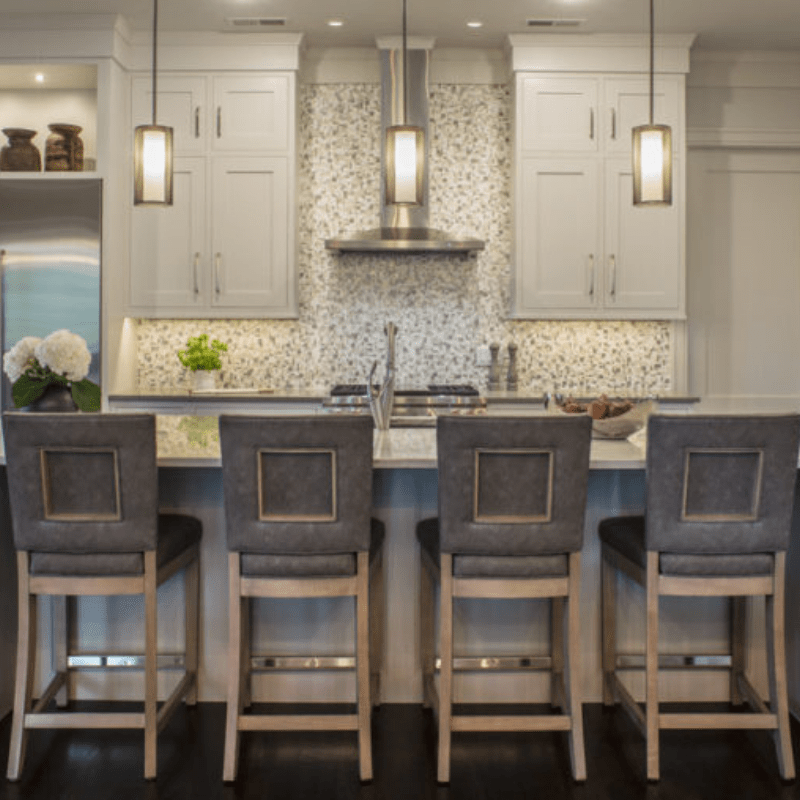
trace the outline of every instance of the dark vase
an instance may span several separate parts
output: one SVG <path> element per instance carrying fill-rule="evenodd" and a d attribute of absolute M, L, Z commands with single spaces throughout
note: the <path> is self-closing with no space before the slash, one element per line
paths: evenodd
<path fill-rule="evenodd" d="M 82 171 L 84 160 L 84 147 L 83 142 L 79 135 L 82 129 L 80 126 L 61 123 L 54 123 L 47 126 L 51 132 L 45 142 L 45 171 Z"/>
<path fill-rule="evenodd" d="M 41 171 L 41 156 L 39 150 L 30 140 L 37 134 L 34 130 L 14 128 L 5 128 L 2 132 L 8 137 L 9 143 L 0 150 L 0 171 Z"/>
<path fill-rule="evenodd" d="M 74 412 L 78 410 L 76 405 L 73 399 L 70 387 L 51 384 L 45 390 L 41 397 L 20 410 L 30 412 L 52 413 L 69 412 Z"/>

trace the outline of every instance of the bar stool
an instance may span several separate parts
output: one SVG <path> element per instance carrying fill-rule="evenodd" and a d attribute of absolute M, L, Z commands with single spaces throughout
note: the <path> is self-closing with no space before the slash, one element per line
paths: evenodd
<path fill-rule="evenodd" d="M 260 730 L 358 730 L 360 780 L 372 780 L 371 729 L 371 690 L 377 698 L 380 649 L 377 640 L 381 625 L 370 625 L 370 604 L 375 614 L 377 601 L 369 592 L 380 584 L 383 524 L 371 519 L 373 426 L 371 417 L 332 416 L 256 417 L 225 415 L 219 417 L 229 564 L 229 621 L 228 688 L 223 779 L 228 782 L 236 779 L 240 732 Z M 273 657 L 251 654 L 250 598 L 326 598 L 352 596 L 355 600 L 356 661 L 336 658 L 337 668 L 350 667 L 356 672 L 356 714 L 286 715 L 243 713 L 250 704 L 250 679 L 253 664 L 285 670 L 325 667 L 329 659 L 322 657 Z M 370 669 L 375 685 L 370 686 Z"/>
<path fill-rule="evenodd" d="M 781 777 L 788 780 L 795 776 L 789 724 L 784 641 L 785 568 L 791 525 L 800 441 L 800 415 L 779 416 L 652 416 L 648 422 L 647 449 L 646 515 L 604 519 L 598 527 L 602 546 L 602 588 L 604 704 L 613 705 L 617 697 L 646 737 L 647 779 L 659 780 L 659 730 L 664 729 L 752 728 L 774 730 Z M 735 706 L 746 700 L 754 711 L 741 713 L 665 713 L 659 709 L 659 600 L 660 596 L 732 596 L 730 699 Z M 617 675 L 616 633 L 616 572 L 623 573 L 646 588 L 646 699 L 644 713 Z M 765 704 L 745 674 L 745 598 L 759 595 L 766 597 L 770 707 Z"/>
<path fill-rule="evenodd" d="M 157 736 L 183 698 L 192 706 L 197 700 L 199 548 L 202 526 L 194 517 L 177 514 L 159 514 L 154 415 L 7 413 L 3 419 L 12 522 L 18 569 L 18 636 L 16 678 L 8 768 L 8 780 L 17 780 L 21 773 L 29 728 L 129 728 L 144 729 L 144 777 L 156 778 Z M 144 713 L 59 711 L 47 708 L 53 700 L 65 706 L 69 699 L 69 635 L 66 602 L 62 602 L 62 641 L 54 643 L 59 662 L 56 674 L 37 701 L 33 702 L 36 647 L 37 598 L 42 594 L 63 598 L 82 595 L 129 595 L 144 594 L 145 649 L 144 662 Z M 158 709 L 157 686 L 157 587 L 181 569 L 185 571 L 185 673 L 169 697 Z"/>
<path fill-rule="evenodd" d="M 578 782 L 586 779 L 580 677 L 580 568 L 589 466 L 591 419 L 585 416 L 535 418 L 496 418 L 440 417 L 437 422 L 439 518 L 422 521 L 417 528 L 422 557 L 420 644 L 425 702 L 438 713 L 438 782 L 449 783 L 451 731 L 568 731 L 573 776 Z M 522 716 L 454 715 L 452 693 L 454 664 L 453 598 L 485 598 L 498 599 L 551 598 L 551 656 L 525 659 L 526 666 L 551 671 L 551 703 L 560 713 Z M 438 696 L 434 681 L 433 582 L 440 584 L 440 676 Z M 480 666 L 472 666 L 469 659 L 459 659 L 461 669 L 481 669 L 493 662 L 507 672 L 510 666 L 501 659 L 479 659 Z M 567 608 L 567 637 L 563 630 L 565 600 Z"/>

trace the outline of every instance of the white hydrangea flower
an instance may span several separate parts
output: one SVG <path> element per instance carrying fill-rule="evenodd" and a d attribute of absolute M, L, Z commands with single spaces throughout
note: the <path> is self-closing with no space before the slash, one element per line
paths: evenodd
<path fill-rule="evenodd" d="M 35 349 L 35 355 L 39 362 L 56 374 L 61 375 L 72 381 L 81 381 L 87 376 L 91 360 L 91 355 L 85 340 L 80 336 L 62 328 L 52 333 L 38 344 Z"/>
<path fill-rule="evenodd" d="M 35 348 L 42 341 L 40 337 L 27 336 L 18 341 L 4 356 L 3 361 L 3 368 L 12 383 L 15 383 L 24 373 L 28 367 L 31 358 L 35 357 Z"/>

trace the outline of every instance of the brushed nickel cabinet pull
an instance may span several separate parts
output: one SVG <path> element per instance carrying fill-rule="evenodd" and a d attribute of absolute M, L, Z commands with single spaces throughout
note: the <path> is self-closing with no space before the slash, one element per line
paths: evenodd
<path fill-rule="evenodd" d="M 217 138 L 221 138 L 221 106 L 218 106 L 216 116 L 216 132 Z"/>
<path fill-rule="evenodd" d="M 214 269 L 215 281 L 215 294 L 219 296 L 221 291 L 220 288 L 220 269 L 221 253 L 217 252 L 215 255 Z"/>
<path fill-rule="evenodd" d="M 590 298 L 594 298 L 595 286 L 595 261 L 594 254 L 589 254 L 590 270 L 590 279 L 589 294 Z"/>
<path fill-rule="evenodd" d="M 590 108 L 590 139 L 594 141 L 595 135 L 595 115 L 594 108 Z"/>
<path fill-rule="evenodd" d="M 195 109 L 194 118 L 194 134 L 195 138 L 200 138 L 200 108 L 198 105 Z"/>
<path fill-rule="evenodd" d="M 615 255 L 611 254 L 609 257 L 609 262 L 611 269 L 611 283 L 610 294 L 612 299 L 616 298 L 617 269 Z"/>
<path fill-rule="evenodd" d="M 617 136 L 616 114 L 616 110 L 612 106 L 611 113 L 611 136 L 612 140 L 616 140 Z"/>
<path fill-rule="evenodd" d="M 193 272 L 193 288 L 195 296 L 199 295 L 198 272 L 200 258 L 201 256 L 199 252 L 194 253 Z"/>

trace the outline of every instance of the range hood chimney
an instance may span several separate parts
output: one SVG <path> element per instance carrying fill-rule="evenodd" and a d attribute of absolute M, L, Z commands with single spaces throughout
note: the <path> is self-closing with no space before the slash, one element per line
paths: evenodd
<path fill-rule="evenodd" d="M 403 52 L 396 36 L 378 39 L 381 63 L 382 88 L 381 141 L 381 227 L 326 240 L 326 248 L 336 252 L 418 252 L 463 253 L 484 249 L 484 242 L 476 239 L 458 239 L 428 226 L 429 214 L 428 174 L 429 136 L 428 87 L 429 51 L 433 40 L 410 41 L 406 51 L 407 63 L 403 69 Z M 387 128 L 398 124 L 414 125 L 424 130 L 424 156 L 425 166 L 422 191 L 422 203 L 418 205 L 396 205 L 387 203 L 384 182 L 386 171 L 386 154 L 384 144 Z M 404 75 L 408 82 L 405 119 L 403 112 Z"/>

